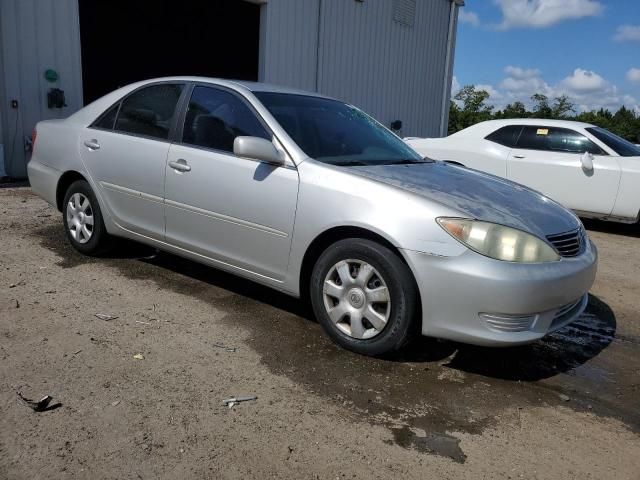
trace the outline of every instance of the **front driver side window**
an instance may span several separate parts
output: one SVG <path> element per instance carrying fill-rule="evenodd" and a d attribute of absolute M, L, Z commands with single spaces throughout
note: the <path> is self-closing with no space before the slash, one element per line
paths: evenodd
<path fill-rule="evenodd" d="M 183 88 L 182 84 L 159 84 L 143 88 L 126 97 L 123 101 L 116 120 L 114 130 L 121 132 L 161 139 L 168 139 L 176 108 Z"/>
<path fill-rule="evenodd" d="M 582 153 L 587 152 L 598 155 L 607 155 L 604 151 L 585 136 L 571 129 L 554 127 L 538 126 L 525 126 L 518 140 L 517 148 L 523 149 L 540 150 L 570 153 Z"/>
<path fill-rule="evenodd" d="M 186 116 L 183 133 L 183 143 L 227 152 L 233 152 L 233 144 L 236 136 L 253 136 L 271 140 L 272 137 L 253 112 L 242 100 L 235 95 L 222 89 L 200 86 L 196 86 L 193 91 Z"/>

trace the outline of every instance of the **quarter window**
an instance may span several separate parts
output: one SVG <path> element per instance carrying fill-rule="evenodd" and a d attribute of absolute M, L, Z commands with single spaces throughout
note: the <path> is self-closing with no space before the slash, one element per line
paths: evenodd
<path fill-rule="evenodd" d="M 517 147 L 523 149 L 540 150 L 571 153 L 582 153 L 587 152 L 599 155 L 606 155 L 606 153 L 585 136 L 573 130 L 569 129 L 553 127 L 535 126 L 525 126 L 517 142 Z"/>
<path fill-rule="evenodd" d="M 119 102 L 114 105 L 97 119 L 92 126 L 92 127 L 109 130 L 113 129 L 120 104 Z"/>
<path fill-rule="evenodd" d="M 115 130 L 120 132 L 151 137 L 161 139 L 168 139 L 173 119 L 180 96 L 184 87 L 179 84 L 160 84 L 143 88 L 133 93 L 124 99 L 115 123 Z"/>
<path fill-rule="evenodd" d="M 196 86 L 193 90 L 185 120 L 182 142 L 187 144 L 229 152 L 233 152 L 233 144 L 236 136 L 253 136 L 271 140 L 271 136 L 250 108 L 236 95 L 221 89 L 201 86 Z"/>
<path fill-rule="evenodd" d="M 488 135 L 485 139 L 509 147 L 514 147 L 522 130 L 522 126 L 513 125 L 509 125 L 501 128 Z"/>

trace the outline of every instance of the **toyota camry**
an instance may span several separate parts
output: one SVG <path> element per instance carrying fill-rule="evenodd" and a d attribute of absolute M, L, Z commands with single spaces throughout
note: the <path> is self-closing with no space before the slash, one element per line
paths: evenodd
<path fill-rule="evenodd" d="M 530 343 L 574 320 L 584 309 L 596 270 L 597 253 L 577 216 L 540 193 L 498 177 L 422 157 L 398 137 L 356 107 L 324 96 L 264 84 L 193 77 L 176 77 L 139 82 L 106 95 L 66 119 L 39 122 L 34 133 L 35 147 L 27 172 L 34 192 L 62 211 L 62 223 L 72 247 L 87 255 L 101 255 L 112 243 L 113 237 L 124 237 L 215 267 L 310 301 L 319 322 L 334 342 L 361 354 L 378 355 L 400 349 L 416 333 L 480 345 L 503 346 Z"/>

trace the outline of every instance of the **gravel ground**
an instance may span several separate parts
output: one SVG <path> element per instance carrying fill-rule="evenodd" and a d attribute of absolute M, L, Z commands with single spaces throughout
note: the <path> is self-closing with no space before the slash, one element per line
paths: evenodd
<path fill-rule="evenodd" d="M 65 241 L 60 214 L 25 188 L 0 188 L 0 478 L 143 478 L 328 478 L 478 479 L 483 478 L 640 479 L 640 257 L 638 228 L 594 222 L 586 224 L 601 254 L 600 269 L 587 310 L 575 323 L 531 346 L 495 351 L 423 338 L 400 357 L 385 360 L 360 357 L 330 344 L 303 304 L 245 280 L 128 242 L 107 258 L 93 259 L 76 254 Z M 47 411 L 36 413 L 19 401 L 17 391 L 30 398 L 54 397 Z M 257 395 L 258 399 L 227 408 L 221 400 L 238 395 Z M 105 321 L 94 314 L 116 317 Z"/>

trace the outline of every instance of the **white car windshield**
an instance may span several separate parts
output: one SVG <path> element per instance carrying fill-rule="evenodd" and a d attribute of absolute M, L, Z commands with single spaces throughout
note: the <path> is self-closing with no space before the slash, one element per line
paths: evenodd
<path fill-rule="evenodd" d="M 335 100 L 311 96 L 256 91 L 255 95 L 271 113 L 287 133 L 308 156 L 324 163 L 347 166 L 395 164 L 425 162 L 420 155 L 408 146 L 397 136 L 360 110 L 354 107 Z"/>
<path fill-rule="evenodd" d="M 636 156 L 640 156 L 640 148 L 632 143 L 620 137 L 605 129 L 598 127 L 588 127 L 586 130 L 613 150 L 619 155 L 625 157 Z"/>

